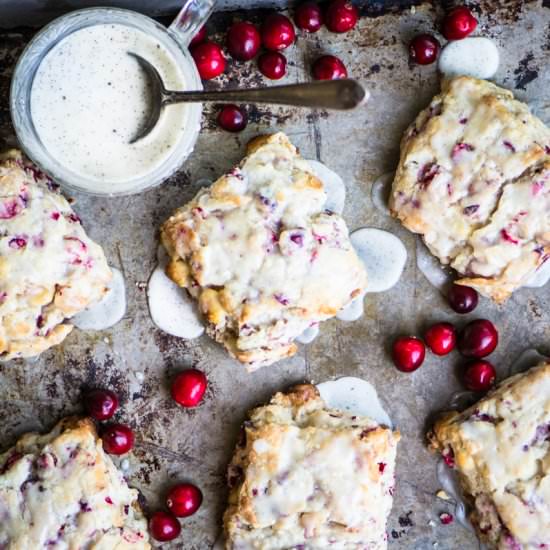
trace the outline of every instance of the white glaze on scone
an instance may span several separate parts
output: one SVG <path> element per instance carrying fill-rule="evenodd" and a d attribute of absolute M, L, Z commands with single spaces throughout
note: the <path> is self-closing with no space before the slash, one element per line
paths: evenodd
<path fill-rule="evenodd" d="M 244 437 L 237 448 L 228 472 L 230 488 L 229 505 L 224 517 L 226 548 L 232 550 L 318 549 L 322 548 L 383 550 L 387 547 L 386 522 L 392 505 L 394 482 L 394 466 L 399 433 L 380 426 L 374 420 L 327 408 L 313 385 L 302 385 L 291 389 L 287 394 L 277 393 L 268 405 L 252 410 L 244 427 Z"/>
<path fill-rule="evenodd" d="M 66 418 L 49 433 L 44 435 L 32 433 L 24 435 L 13 448 L 0 455 L 0 548 L 7 550 L 36 550 L 44 548 L 103 550 L 146 550 L 150 548 L 146 522 L 137 501 L 138 492 L 128 487 L 122 473 L 118 471 L 109 456 L 105 454 L 92 422 L 87 419 Z"/>
<path fill-rule="evenodd" d="M 161 229 L 161 239 L 171 258 L 166 274 L 196 298 L 208 324 L 207 332 L 227 348 L 230 354 L 253 370 L 294 354 L 297 348 L 294 340 L 309 327 L 333 316 L 366 289 L 366 272 L 350 242 L 345 222 L 339 215 L 323 210 L 326 197 L 322 184 L 312 173 L 307 161 L 301 158 L 283 133 L 258 138 L 249 144 L 248 155 L 239 166 L 207 188 L 200 191 L 192 201 L 175 212 Z"/>
<path fill-rule="evenodd" d="M 465 493 L 473 508 L 471 519 L 480 537 L 490 549 L 507 550 L 532 550 L 544 548 L 550 543 L 550 363 L 544 363 L 526 372 L 507 379 L 489 395 L 462 413 L 450 413 L 436 423 L 430 437 L 433 447 L 441 452 L 449 465 L 455 467 Z"/>
<path fill-rule="evenodd" d="M 498 302 L 504 301 L 514 290 L 523 285 L 550 256 L 550 130 L 528 111 L 527 106 L 513 99 L 512 93 L 489 82 L 468 77 L 461 77 L 443 82 L 443 90 L 419 116 L 402 139 L 401 156 L 390 199 L 391 212 L 411 231 L 421 234 L 430 251 L 444 264 L 449 264 L 463 277 L 456 282 L 472 287 Z"/>
<path fill-rule="evenodd" d="M 73 327 L 69 324 L 62 322 L 102 298 L 111 279 L 111 273 L 101 248 L 87 237 L 79 219 L 51 181 L 31 164 L 16 150 L 0 156 L 0 358 L 6 359 L 36 355 L 63 340 Z"/>

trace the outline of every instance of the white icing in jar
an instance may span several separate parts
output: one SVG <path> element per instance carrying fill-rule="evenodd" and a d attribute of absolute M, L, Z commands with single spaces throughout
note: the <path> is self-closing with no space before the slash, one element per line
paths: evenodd
<path fill-rule="evenodd" d="M 200 103 L 166 106 L 157 125 L 151 134 L 133 144 L 129 143 L 143 123 L 150 109 L 149 93 L 143 71 L 128 51 L 139 54 L 155 65 L 168 88 L 201 90 L 202 84 L 187 47 L 189 37 L 185 34 L 195 29 L 193 21 L 208 13 L 211 0 L 204 0 L 199 16 L 190 12 L 197 9 L 195 2 L 187 2 L 170 31 L 152 19 L 132 11 L 113 8 L 93 8 L 74 11 L 47 25 L 30 41 L 18 62 L 12 81 L 10 108 L 18 139 L 26 154 L 58 183 L 70 190 L 99 195 L 117 195 L 134 193 L 157 185 L 176 171 L 191 152 L 199 133 L 202 108 Z M 180 20 L 187 16 L 185 29 Z"/>
<path fill-rule="evenodd" d="M 122 187 L 130 180 L 149 174 L 170 156 L 184 133 L 186 104 L 178 104 L 165 108 L 157 125 L 147 138 L 131 143 L 146 119 L 151 104 L 145 76 L 137 62 L 128 52 L 138 53 L 156 67 L 168 89 L 185 89 L 186 83 L 183 72 L 166 48 L 142 31 L 129 26 L 104 24 L 84 28 L 69 35 L 48 52 L 37 71 L 31 91 L 31 113 L 39 136 L 47 150 L 62 164 L 79 175 L 101 182 L 111 182 Z"/>

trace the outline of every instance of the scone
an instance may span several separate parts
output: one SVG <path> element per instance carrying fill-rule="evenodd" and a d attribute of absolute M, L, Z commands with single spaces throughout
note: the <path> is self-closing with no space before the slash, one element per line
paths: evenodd
<path fill-rule="evenodd" d="M 230 487 L 229 504 L 224 517 L 227 550 L 322 549 L 326 548 L 383 550 L 387 547 L 386 522 L 392 506 L 394 483 L 394 465 L 399 434 L 377 424 L 374 420 L 327 408 L 315 387 L 307 384 L 294 387 L 287 394 L 277 393 L 268 405 L 253 409 L 244 425 L 244 438 L 238 445 L 228 471 L 228 480 Z"/>
<path fill-rule="evenodd" d="M 470 286 L 499 303 L 507 299 L 514 290 L 522 286 L 550 256 L 550 130 L 530 112 L 526 105 L 514 99 L 512 93 L 489 82 L 468 77 L 459 77 L 443 83 L 443 90 L 419 116 L 404 135 L 401 145 L 401 155 L 390 198 L 390 208 L 408 229 L 421 235 L 428 248 L 444 264 L 448 264 L 460 274 L 459 284 Z"/>
<path fill-rule="evenodd" d="M 365 290 L 366 273 L 349 240 L 346 224 L 339 215 L 323 210 L 326 197 L 322 184 L 313 174 L 307 161 L 302 159 L 284 133 L 256 138 L 248 146 L 248 155 L 237 167 L 197 194 L 193 200 L 175 212 L 161 228 L 161 239 L 171 259 L 167 269 L 167 275 L 196 298 L 208 324 L 207 332 L 226 347 L 230 354 L 253 370 L 294 354 L 297 348 L 293 340 L 311 326 L 331 317 Z"/>
<path fill-rule="evenodd" d="M 71 324 L 63 324 L 64 321 L 102 298 L 112 275 L 101 247 L 88 238 L 80 222 L 66 200 L 46 176 L 40 172 L 17 151 L 13 150 L 0 156 L 0 360 L 37 355 L 62 341 L 72 329 Z"/>
<path fill-rule="evenodd" d="M 88 419 L 67 418 L 61 421 L 50 433 L 43 435 L 32 433 L 24 435 L 13 448 L 0 455 L 0 548 L 7 550 L 32 550 L 46 548 L 57 548 L 99 550 L 146 550 L 150 548 L 146 522 L 137 501 L 138 492 L 128 487 L 122 475 L 104 452 L 92 422 Z"/>
<path fill-rule="evenodd" d="M 442 453 L 448 465 L 455 467 L 465 494 L 472 507 L 471 519 L 480 537 L 490 549 L 507 550 L 533 550 L 550 547 L 550 363 L 545 363 L 507 379 L 485 398 L 462 413 L 451 413 L 436 423 L 430 438 L 433 447 Z"/>

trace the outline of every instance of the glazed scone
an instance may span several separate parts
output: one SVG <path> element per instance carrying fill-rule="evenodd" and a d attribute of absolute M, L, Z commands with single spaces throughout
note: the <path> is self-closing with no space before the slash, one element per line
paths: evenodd
<path fill-rule="evenodd" d="M 550 543 L 550 363 L 545 363 L 506 380 L 485 398 L 462 413 L 450 413 L 437 422 L 430 437 L 433 448 L 442 453 L 447 464 L 455 468 L 467 499 L 472 507 L 471 519 L 481 539 L 490 549 L 507 550 L 531 550 L 547 548 Z"/>
<path fill-rule="evenodd" d="M 404 135 L 401 145 L 401 155 L 390 198 L 390 208 L 408 229 L 421 235 L 428 248 L 441 262 L 454 268 L 461 276 L 457 283 L 472 287 L 499 303 L 507 299 L 514 290 L 523 285 L 550 256 L 550 130 L 530 112 L 526 105 L 514 99 L 512 93 L 489 82 L 468 77 L 459 77 L 443 83 L 443 90 L 419 116 Z"/>
<path fill-rule="evenodd" d="M 168 276 L 198 300 L 199 307 L 206 319 L 208 333 L 227 348 L 230 354 L 252 370 L 296 353 L 294 340 L 309 327 L 333 316 L 357 296 L 363 293 L 366 285 L 366 273 L 349 240 L 346 224 L 340 216 L 323 210 L 326 197 L 322 183 L 314 176 L 308 163 L 298 155 L 295 148 L 283 133 L 253 139 L 248 148 L 248 156 L 232 171 L 198 193 L 192 201 L 176 211 L 161 228 L 161 239 L 171 259 L 167 269 Z"/>
<path fill-rule="evenodd" d="M 146 522 L 137 501 L 138 492 L 128 487 L 124 478 L 104 451 L 90 419 L 65 418 L 50 433 L 43 435 L 32 433 L 24 435 L 13 448 L 0 455 L 0 547 L 4 550 L 36 550 L 46 548 L 101 550 L 146 550 L 150 548 Z"/>
<path fill-rule="evenodd" d="M 325 548 L 381 550 L 387 548 L 386 521 L 392 507 L 394 484 L 394 467 L 399 433 L 377 424 L 374 420 L 327 408 L 314 386 L 306 384 L 292 388 L 287 394 L 277 393 L 268 405 L 253 409 L 244 425 L 244 437 L 237 447 L 228 471 L 228 480 L 230 487 L 229 504 L 224 516 L 226 548 L 230 550 L 321 549 Z"/>
<path fill-rule="evenodd" d="M 19 151 L 13 150 L 0 156 L 0 360 L 37 355 L 62 341 L 73 328 L 63 322 L 103 297 L 112 275 L 101 248 L 87 237 L 77 216 L 50 180 L 23 157 Z"/>

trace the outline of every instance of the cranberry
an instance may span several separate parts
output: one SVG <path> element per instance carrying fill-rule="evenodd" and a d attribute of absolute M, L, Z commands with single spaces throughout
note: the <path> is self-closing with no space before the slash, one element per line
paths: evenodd
<path fill-rule="evenodd" d="M 228 104 L 221 109 L 217 117 L 217 121 L 219 126 L 227 131 L 234 132 L 240 132 L 247 126 L 247 117 L 246 112 L 241 109 L 236 105 Z"/>
<path fill-rule="evenodd" d="M 446 513 L 441 513 L 439 516 L 440 520 L 443 525 L 447 525 L 452 523 L 454 519 L 452 514 Z"/>
<path fill-rule="evenodd" d="M 239 22 L 232 25 L 229 30 L 227 36 L 227 47 L 231 56 L 236 59 L 242 61 L 246 61 L 252 59 L 257 53 L 260 47 L 261 40 L 259 32 L 253 24 L 249 22 Z"/>
<path fill-rule="evenodd" d="M 314 2 L 305 2 L 297 7 L 295 11 L 294 18 L 297 27 L 309 33 L 317 32 L 321 28 L 323 21 L 322 12 L 318 4 Z"/>
<path fill-rule="evenodd" d="M 131 429 L 127 426 L 120 424 L 113 424 L 106 427 L 102 432 L 101 437 L 103 441 L 103 447 L 108 454 L 121 455 L 130 451 L 134 444 L 134 435 Z"/>
<path fill-rule="evenodd" d="M 268 16 L 263 23 L 261 27 L 262 42 L 265 48 L 272 51 L 279 51 L 284 49 L 291 45 L 295 39 L 295 32 L 292 22 L 284 15 L 275 13 Z"/>
<path fill-rule="evenodd" d="M 182 517 L 192 516 L 200 507 L 203 499 L 202 492 L 195 485 L 188 483 L 183 483 L 172 488 L 168 494 L 166 502 L 168 508 L 175 516 Z"/>
<path fill-rule="evenodd" d="M 201 79 L 208 80 L 216 77 L 223 73 L 225 69 L 226 63 L 225 57 L 221 47 L 216 43 L 207 41 L 196 46 L 191 49 L 191 53 L 197 67 Z"/>
<path fill-rule="evenodd" d="M 84 398 L 84 405 L 87 412 L 90 416 L 99 421 L 110 419 L 116 411 L 119 405 L 118 397 L 112 391 L 108 390 L 95 389 L 87 393 Z"/>
<path fill-rule="evenodd" d="M 426 332 L 424 337 L 426 344 L 433 353 L 440 356 L 446 355 L 454 349 L 456 344 L 456 331 L 452 324 L 443 322 L 432 325 Z"/>
<path fill-rule="evenodd" d="M 417 338 L 413 337 L 400 337 L 393 343 L 392 356 L 395 365 L 401 372 L 411 372 L 420 367 L 425 357 L 425 347 L 423 342 Z"/>
<path fill-rule="evenodd" d="M 437 58 L 440 49 L 440 45 L 437 39 L 433 36 L 429 34 L 420 34 L 413 38 L 409 46 L 409 51 L 410 59 L 420 65 L 425 65 L 433 63 Z"/>
<path fill-rule="evenodd" d="M 478 21 L 472 14 L 470 10 L 465 6 L 460 6 L 451 10 L 445 17 L 442 24 L 442 33 L 447 40 L 459 40 L 464 38 L 473 32 L 477 26 Z"/>
<path fill-rule="evenodd" d="M 188 369 L 177 374 L 172 383 L 171 390 L 171 395 L 176 402 L 184 407 L 194 407 L 198 405 L 202 399 L 207 386 L 207 381 L 206 376 L 202 372 L 195 369 Z"/>
<path fill-rule="evenodd" d="M 273 80 L 277 80 L 283 77 L 286 73 L 286 69 L 287 61 L 284 55 L 279 52 L 266 52 L 261 55 L 258 60 L 258 66 L 263 75 Z"/>
<path fill-rule="evenodd" d="M 498 333 L 494 325 L 488 320 L 480 319 L 468 323 L 461 333 L 458 343 L 458 348 L 461 354 L 467 357 L 480 358 L 487 356 L 494 351 L 498 343 Z"/>
<path fill-rule="evenodd" d="M 478 301 L 478 294 L 475 289 L 461 285 L 453 284 L 449 292 L 448 297 L 449 304 L 454 311 L 461 314 L 469 313 L 477 307 Z"/>
<path fill-rule="evenodd" d="M 344 33 L 354 28 L 357 23 L 359 16 L 358 9 L 348 0 L 332 0 L 327 9 L 325 15 L 326 25 L 329 30 L 336 33 Z"/>
<path fill-rule="evenodd" d="M 192 47 L 197 45 L 205 41 L 206 39 L 207 34 L 206 27 L 204 26 L 199 29 L 199 30 L 195 35 L 191 41 L 188 47 Z"/>
<path fill-rule="evenodd" d="M 464 384 L 468 390 L 479 392 L 484 391 L 488 391 L 494 383 L 496 376 L 495 369 L 491 363 L 485 360 L 479 360 L 471 363 L 467 366 L 464 375 Z"/>
<path fill-rule="evenodd" d="M 181 526 L 176 517 L 169 513 L 161 511 L 156 511 L 151 517 L 149 521 L 149 530 L 152 537 L 160 542 L 170 541 L 178 537 L 181 532 Z"/>
<path fill-rule="evenodd" d="M 334 56 L 330 55 L 325 55 L 316 60 L 313 65 L 313 75 L 316 80 L 333 80 L 347 78 L 348 74 L 345 66 L 341 60 Z"/>

